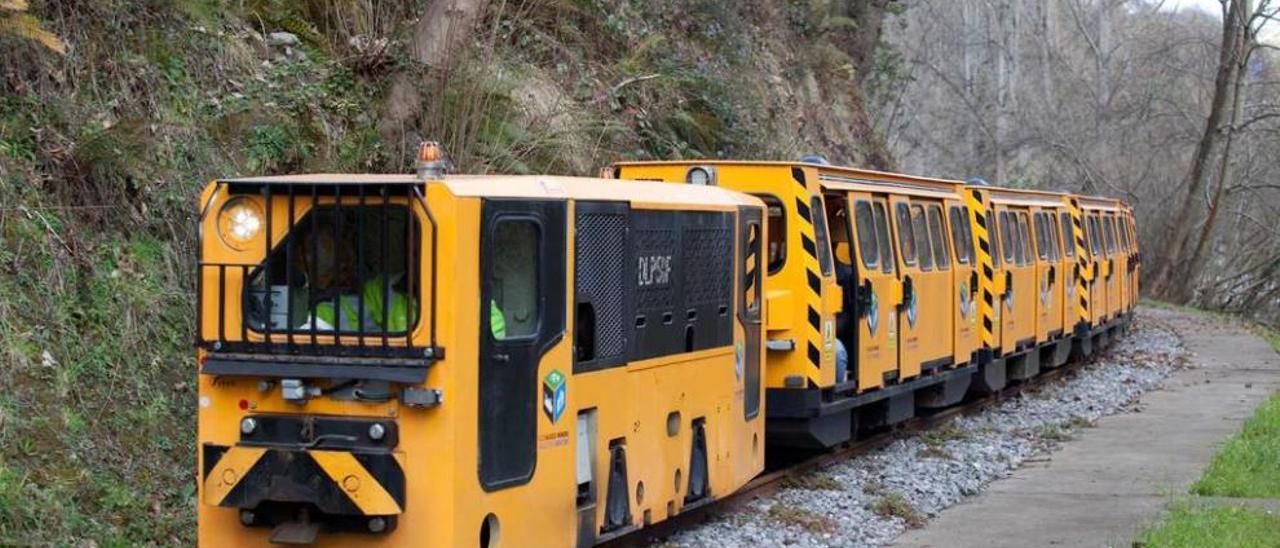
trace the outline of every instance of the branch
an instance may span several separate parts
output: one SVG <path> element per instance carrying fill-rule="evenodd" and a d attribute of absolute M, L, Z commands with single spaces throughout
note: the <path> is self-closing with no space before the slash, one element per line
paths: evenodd
<path fill-rule="evenodd" d="M 607 91 L 596 96 L 589 104 L 597 104 L 617 95 L 623 88 L 633 84 L 659 78 L 661 74 L 655 73 L 646 75 L 627 78 L 616 84 Z"/>

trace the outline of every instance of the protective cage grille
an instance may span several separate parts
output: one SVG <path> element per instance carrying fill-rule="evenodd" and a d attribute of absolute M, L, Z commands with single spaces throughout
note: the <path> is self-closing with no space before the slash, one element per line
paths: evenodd
<path fill-rule="evenodd" d="M 390 183 L 295 184 L 275 182 L 222 182 L 215 193 L 232 196 L 261 196 L 261 258 L 255 262 L 214 262 L 204 260 L 202 246 L 197 278 L 198 345 L 211 352 L 204 372 L 215 361 L 222 374 L 264 374 L 285 371 L 281 369 L 261 369 L 251 364 L 259 362 L 291 362 L 297 377 L 342 374 L 355 376 L 369 367 L 422 368 L 443 353 L 435 344 L 435 221 L 418 184 Z M 430 321 L 428 345 L 416 344 L 412 336 L 423 321 Z M 222 238 L 220 212 L 206 210 L 203 215 L 214 215 L 215 234 L 205 233 L 204 239 Z M 432 226 L 429 241 L 423 242 L 422 217 Z M 419 373 L 390 375 L 396 380 L 411 382 Z M 317 365 L 316 375 L 296 367 L 302 362 Z M 430 256 L 428 276 L 423 276 L 423 253 Z M 273 245 L 271 234 L 281 235 Z"/>

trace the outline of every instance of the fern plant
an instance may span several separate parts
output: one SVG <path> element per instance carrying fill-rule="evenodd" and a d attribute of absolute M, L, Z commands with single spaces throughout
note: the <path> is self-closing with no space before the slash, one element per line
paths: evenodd
<path fill-rule="evenodd" d="M 0 37 L 11 36 L 31 41 L 51 51 L 61 54 L 66 54 L 67 45 L 61 38 L 44 28 L 40 20 L 29 13 L 29 5 L 27 0 L 0 0 Z"/>

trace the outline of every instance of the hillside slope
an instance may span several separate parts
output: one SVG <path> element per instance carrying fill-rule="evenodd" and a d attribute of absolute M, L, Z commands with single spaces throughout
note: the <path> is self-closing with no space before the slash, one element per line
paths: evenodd
<path fill-rule="evenodd" d="M 883 147 L 868 128 L 858 84 L 876 42 L 885 0 L 714 1 L 710 0 L 558 0 L 483 3 L 444 65 L 430 66 L 413 49 L 417 17 L 434 7 L 427 1 L 285 0 L 34 0 L 20 13 L 21 2 L 0 3 L 0 17 L 44 29 L 67 47 L 64 54 L 46 37 L 0 24 L 0 387 L 0 545 L 190 543 L 194 535 L 193 259 L 195 196 L 203 182 L 219 176 L 306 171 L 406 171 L 412 143 L 421 138 L 441 139 L 466 171 L 590 173 L 611 159 L 727 156 L 778 159 L 814 152 L 845 162 L 891 168 Z"/>

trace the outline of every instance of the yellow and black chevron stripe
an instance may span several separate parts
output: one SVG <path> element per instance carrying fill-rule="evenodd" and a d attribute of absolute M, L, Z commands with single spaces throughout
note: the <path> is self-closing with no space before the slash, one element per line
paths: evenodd
<path fill-rule="evenodd" d="M 989 222 L 987 218 L 988 202 L 985 193 L 977 189 L 970 189 L 966 196 L 966 202 L 977 246 L 977 265 L 980 277 L 980 288 L 981 298 L 978 304 L 981 320 L 980 341 L 985 348 L 995 349 L 998 345 L 995 335 L 995 305 L 994 301 L 995 291 L 995 275 L 992 257 L 993 251 L 990 236 Z"/>
<path fill-rule="evenodd" d="M 1077 199 L 1073 197 L 1068 199 L 1078 273 L 1075 278 L 1077 303 L 1078 322 L 1088 323 L 1090 319 L 1089 300 L 1089 283 L 1094 277 L 1092 265 L 1087 253 L 1081 210 Z"/>
<path fill-rule="evenodd" d="M 237 508 L 254 508 L 264 501 L 301 502 L 313 504 L 323 513 L 333 515 L 370 516 L 388 516 L 402 514 L 405 502 L 405 483 L 403 469 L 392 453 L 354 453 L 349 451 L 307 450 L 205 444 L 202 449 L 203 502 L 210 505 Z"/>
<path fill-rule="evenodd" d="M 815 235 L 813 215 L 825 214 L 820 211 L 810 211 L 811 195 L 804 170 L 798 167 L 792 167 L 792 176 L 795 183 L 793 187 L 793 198 L 798 217 L 797 228 L 800 235 L 804 252 L 802 259 L 807 282 L 803 300 L 807 308 L 808 328 L 803 331 L 808 361 L 812 367 L 809 376 L 817 385 L 821 368 L 824 341 L 823 337 L 822 306 L 822 279 Z"/>

